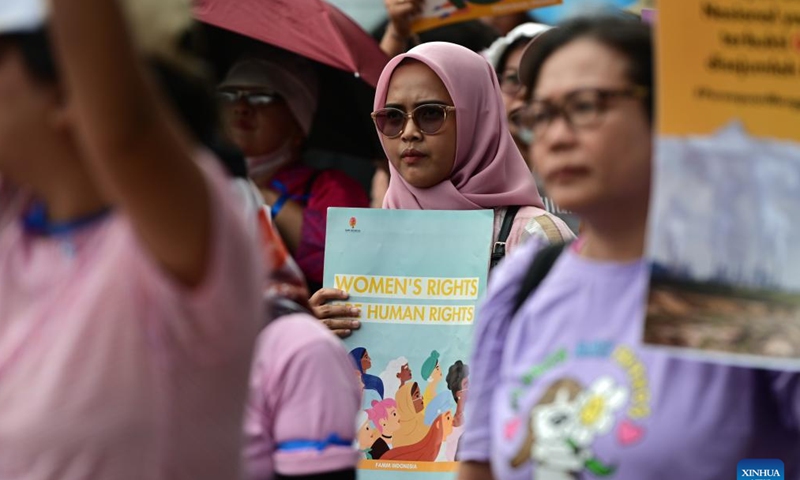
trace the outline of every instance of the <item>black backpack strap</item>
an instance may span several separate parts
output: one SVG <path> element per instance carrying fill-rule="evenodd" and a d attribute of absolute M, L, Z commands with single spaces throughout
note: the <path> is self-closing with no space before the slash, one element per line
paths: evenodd
<path fill-rule="evenodd" d="M 495 268 L 506 255 L 506 244 L 512 228 L 514 219 L 520 208 L 519 206 L 511 206 L 507 208 L 496 242 L 494 244 L 491 256 L 490 270 Z"/>
<path fill-rule="evenodd" d="M 514 307 L 510 314 L 512 318 L 528 298 L 538 287 L 552 268 L 561 253 L 568 244 L 552 244 L 545 247 L 538 251 L 531 264 L 526 274 L 523 278 L 515 299 Z"/>

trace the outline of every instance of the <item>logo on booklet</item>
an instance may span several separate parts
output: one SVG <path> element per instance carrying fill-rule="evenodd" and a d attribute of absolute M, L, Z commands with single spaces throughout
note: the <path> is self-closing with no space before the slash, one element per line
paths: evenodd
<path fill-rule="evenodd" d="M 346 232 L 355 233 L 359 233 L 362 231 L 357 229 L 356 230 L 357 222 L 357 218 L 353 216 L 354 217 L 350 217 L 349 222 L 349 229 L 345 229 Z"/>
<path fill-rule="evenodd" d="M 784 476 L 784 465 L 783 461 L 776 459 L 744 459 L 739 462 L 737 466 L 737 480 L 783 480 Z"/>

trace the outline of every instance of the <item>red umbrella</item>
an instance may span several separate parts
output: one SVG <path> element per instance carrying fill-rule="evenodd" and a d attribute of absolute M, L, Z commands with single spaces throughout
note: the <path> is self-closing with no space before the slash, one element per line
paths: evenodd
<path fill-rule="evenodd" d="M 380 74 L 388 59 L 373 39 L 355 22 L 335 7 L 321 0 L 195 0 L 194 15 L 199 21 L 231 31 L 259 41 L 285 49 L 323 64 L 355 74 L 374 88 L 377 84 Z"/>

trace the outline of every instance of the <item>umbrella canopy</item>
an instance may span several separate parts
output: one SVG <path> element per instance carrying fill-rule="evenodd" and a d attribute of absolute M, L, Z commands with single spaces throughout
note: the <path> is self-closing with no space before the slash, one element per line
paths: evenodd
<path fill-rule="evenodd" d="M 388 59 L 373 39 L 355 22 L 335 7 L 322 0 L 195 0 L 194 15 L 199 21 L 222 28 L 271 45 L 277 46 L 323 64 L 355 74 L 374 88 Z"/>

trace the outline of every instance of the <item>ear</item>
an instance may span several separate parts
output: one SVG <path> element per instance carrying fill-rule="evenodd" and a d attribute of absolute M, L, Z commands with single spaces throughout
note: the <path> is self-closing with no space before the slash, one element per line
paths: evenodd
<path fill-rule="evenodd" d="M 534 445 L 535 440 L 533 430 L 533 422 L 531 418 L 525 423 L 528 425 L 526 437 L 521 446 L 520 449 L 512 460 L 510 465 L 514 468 L 518 468 L 522 465 L 530 460 L 531 456 L 531 451 Z"/>

